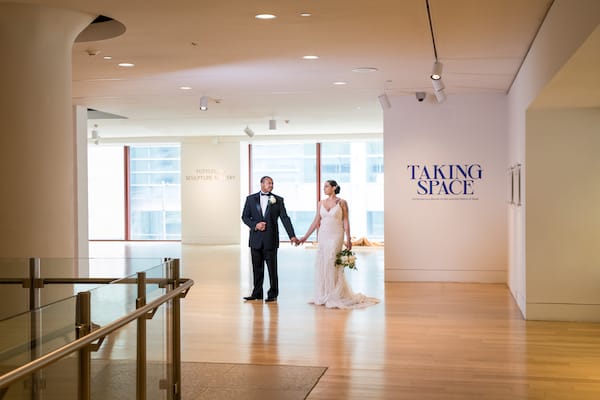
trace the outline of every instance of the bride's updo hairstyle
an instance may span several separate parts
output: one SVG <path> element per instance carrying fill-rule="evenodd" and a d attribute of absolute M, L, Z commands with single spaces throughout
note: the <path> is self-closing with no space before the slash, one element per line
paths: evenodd
<path fill-rule="evenodd" d="M 334 188 L 334 192 L 335 194 L 339 194 L 341 189 L 340 187 L 335 180 L 327 180 L 328 184 Z"/>

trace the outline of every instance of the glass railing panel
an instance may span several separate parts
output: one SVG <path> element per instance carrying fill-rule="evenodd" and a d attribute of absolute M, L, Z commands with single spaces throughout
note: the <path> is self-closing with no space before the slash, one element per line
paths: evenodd
<path fill-rule="evenodd" d="M 41 276 L 49 278 L 97 277 L 121 277 L 128 276 L 143 271 L 161 264 L 163 260 L 155 257 L 149 258 L 97 258 L 83 259 L 61 258 L 44 258 L 40 259 Z"/>
<path fill-rule="evenodd" d="M 0 320 L 2 320 L 29 310 L 29 290 L 22 287 L 22 284 L 12 283 L 0 283 Z M 0 258 L 0 279 L 5 280 L 17 280 L 29 277 L 29 259 Z"/>
<path fill-rule="evenodd" d="M 40 386 L 40 396 L 32 398 L 43 400 L 78 400 L 79 360 L 77 352 L 60 360 L 41 370 L 38 374 L 34 374 L 31 380 L 40 379 L 42 384 Z"/>
<path fill-rule="evenodd" d="M 92 310 L 92 321 L 97 324 L 102 325 L 119 318 L 135 310 L 138 296 L 137 281 L 137 272 L 106 285 L 91 290 L 92 296 L 91 300 Z M 165 267 L 160 263 L 145 269 L 147 282 L 146 287 L 147 303 L 159 297 L 165 293 L 164 289 L 159 287 L 159 283 L 154 280 L 165 280 Z M 147 265 L 149 261 L 145 261 L 138 266 Z M 153 262 L 161 261 L 154 259 Z"/>
<path fill-rule="evenodd" d="M 136 399 L 136 347 L 137 343 L 136 334 L 136 323 L 133 322 L 107 336 L 100 349 L 96 352 L 92 353 L 91 370 L 91 386 L 92 400 L 117 399 Z"/>
<path fill-rule="evenodd" d="M 92 399 L 135 399 L 137 383 L 137 366 L 136 362 L 137 348 L 137 323 L 134 321 L 110 335 L 106 339 L 99 350 L 92 354 Z M 164 400 L 167 395 L 164 384 L 167 380 L 166 347 L 164 332 L 164 319 L 165 307 L 163 304 L 158 310 L 153 319 L 147 321 L 147 339 L 146 385 L 147 399 Z"/>
<path fill-rule="evenodd" d="M 132 275 L 141 271 L 147 270 L 161 264 L 162 260 L 154 257 L 155 258 L 142 258 L 134 259 L 112 258 L 76 259 L 50 258 L 45 258 L 40 260 L 41 278 L 120 278 Z M 47 304 L 56 300 L 62 295 L 74 294 L 81 291 L 91 290 L 102 285 L 101 283 L 77 283 L 73 284 L 58 284 L 46 285 L 45 289 L 42 293 L 42 304 Z"/>
<path fill-rule="evenodd" d="M 4 373 L 23 365 L 32 360 L 31 355 L 33 351 L 32 346 L 31 322 L 32 318 L 29 312 L 11 317 L 0 322 L 0 332 L 3 332 L 0 336 L 0 371 Z"/>
<path fill-rule="evenodd" d="M 33 399 L 48 400 L 78 400 L 78 362 L 77 353 L 60 360 L 20 381 L 15 382 L 10 386 L 6 395 L 2 400 L 29 400 Z"/>
<path fill-rule="evenodd" d="M 7 391 L 2 400 L 26 400 L 34 399 L 33 385 L 30 377 L 27 378 L 14 382 L 11 386 L 7 388 Z M 5 370 L 4 368 L 0 368 L 0 375 L 8 372 L 11 370 Z"/>
<path fill-rule="evenodd" d="M 62 300 L 44 307 L 38 312 L 42 327 L 41 333 L 42 339 L 39 345 L 38 355 L 44 355 L 61 347 L 75 340 L 76 340 L 76 305 L 77 301 L 75 296 Z"/>
<path fill-rule="evenodd" d="M 92 377 L 91 382 L 92 400 L 119 399 L 135 399 L 137 388 L 137 325 L 135 321 L 108 336 L 99 350 L 92 354 L 91 371 Z M 166 344 L 164 334 L 164 313 L 165 308 L 163 304 L 159 309 L 152 320 L 147 320 L 147 337 L 146 390 L 148 400 L 167 400 L 166 384 L 167 378 L 166 351 Z"/>
<path fill-rule="evenodd" d="M 20 314 L 0 322 L 0 373 L 4 373 L 29 362 L 75 340 L 76 296 L 71 296 L 43 307 L 34 312 Z M 98 351 L 92 352 L 92 399 L 123 398 L 136 398 L 137 321 L 134 321 L 105 337 Z M 157 309 L 152 318 L 146 320 L 146 333 L 147 371 L 146 390 L 148 399 L 167 399 L 167 394 L 170 356 L 169 345 L 170 341 L 168 324 L 172 317 L 167 315 L 172 310 L 168 304 L 163 304 Z M 40 398 L 59 398 L 63 400 L 77 397 L 77 352 L 46 368 L 23 382 L 14 383 L 2 400 L 13 398 L 32 398 L 34 388 L 42 387 L 48 397 Z M 135 311 L 138 294 L 137 274 L 133 273 L 120 280 L 91 289 L 91 319 L 96 329 L 106 325 Z M 167 293 L 167 269 L 160 259 L 143 259 L 139 260 L 113 260 L 108 263 L 110 272 L 115 272 L 113 261 L 128 270 L 146 271 L 146 304 Z M 66 272 L 82 266 L 81 261 L 62 259 L 44 259 L 42 270 L 52 270 L 51 278 L 74 278 Z M 61 284 L 65 294 L 80 284 Z M 91 265 L 87 259 L 85 268 L 90 270 L 99 268 L 101 264 Z M 51 387 L 44 377 L 53 377 Z M 29 273 L 29 259 L 24 266 Z M 102 266 L 106 266 L 106 259 L 102 259 Z M 64 390 L 67 386 L 73 390 Z"/>
<path fill-rule="evenodd" d="M 136 300 L 138 296 L 137 289 L 136 275 L 131 275 L 123 278 L 90 290 L 91 296 L 91 318 L 93 323 L 98 325 L 103 326 L 122 317 L 136 310 Z"/>
<path fill-rule="evenodd" d="M 152 319 L 147 321 L 147 379 L 147 391 L 149 399 L 167 399 L 168 367 L 168 355 L 167 316 L 168 310 L 171 310 L 169 303 L 165 303 L 157 310 Z M 148 281 L 159 280 L 167 280 L 168 276 L 168 270 L 166 264 L 146 271 L 146 277 Z M 158 284 L 147 283 L 147 303 L 167 293 L 168 287 L 163 285 L 162 289 Z"/>
<path fill-rule="evenodd" d="M 40 278 L 73 278 L 77 277 L 76 272 L 76 260 L 69 258 L 41 258 L 39 261 L 39 266 Z M 45 284 L 44 287 L 39 290 L 40 305 L 44 306 L 58 301 L 65 298 L 70 297 L 76 294 L 73 284 Z"/>
<path fill-rule="evenodd" d="M 80 276 L 105 277 L 120 277 L 129 276 L 149 269 L 162 264 L 162 259 L 158 258 L 94 258 L 86 260 L 86 264 L 82 263 L 80 265 Z"/>
<path fill-rule="evenodd" d="M 0 365 L 4 368 L 14 369 L 55 350 L 75 340 L 75 320 L 76 300 L 74 296 L 41 308 L 35 311 L 17 315 L 0 322 Z"/>
<path fill-rule="evenodd" d="M 138 272 L 152 269 L 162 264 L 162 259 L 154 257 L 152 258 L 124 259 L 109 258 L 91 259 L 45 258 L 39 259 L 39 278 L 44 279 L 111 278 L 120 278 L 133 275 Z M 15 282 L 30 278 L 30 259 L 0 259 L 0 320 L 28 311 L 30 307 L 30 290 L 23 287 L 22 283 Z M 44 306 L 74 295 L 79 292 L 90 290 L 103 285 L 103 283 L 61 283 L 51 282 L 36 290 L 36 296 L 38 296 L 38 306 Z"/>
<path fill-rule="evenodd" d="M 168 353 L 167 318 L 168 310 L 172 310 L 165 302 L 157 311 L 152 319 L 147 322 L 147 387 L 148 399 L 167 399 L 168 365 L 169 360 Z"/>
<path fill-rule="evenodd" d="M 147 284 L 146 285 L 146 304 L 165 294 L 167 290 L 166 282 L 168 277 L 167 272 L 165 265 L 159 265 L 145 271 L 146 275 Z"/>

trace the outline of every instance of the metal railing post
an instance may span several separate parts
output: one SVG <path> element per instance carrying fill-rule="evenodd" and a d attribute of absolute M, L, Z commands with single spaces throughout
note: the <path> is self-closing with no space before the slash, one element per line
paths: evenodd
<path fill-rule="evenodd" d="M 172 400 L 174 391 L 173 386 L 173 333 L 171 329 L 172 325 L 172 300 L 169 300 L 165 308 L 165 320 L 166 342 L 166 362 L 167 360 L 166 369 L 166 378 L 161 383 L 161 388 L 166 390 L 166 400 Z M 171 270 L 171 258 L 164 258 L 163 261 L 165 278 L 167 282 L 165 286 L 167 293 L 173 290 L 172 282 L 170 279 L 172 275 Z"/>
<path fill-rule="evenodd" d="M 41 306 L 40 281 L 41 274 L 40 269 L 40 258 L 29 258 L 29 294 L 30 328 L 30 360 L 32 361 L 40 357 L 42 353 L 41 345 L 42 343 L 42 327 L 41 314 L 39 310 Z M 44 385 L 42 371 L 37 371 L 31 375 L 31 400 L 39 400 L 41 397 L 41 391 Z"/>
<path fill-rule="evenodd" d="M 79 350 L 78 392 L 78 400 L 89 400 L 91 397 L 91 349 L 89 344 Z M 76 314 L 76 336 L 78 340 L 91 332 L 91 293 L 88 291 L 77 293 Z"/>
<path fill-rule="evenodd" d="M 174 400 L 181 400 L 181 331 L 180 308 L 180 296 L 177 296 L 172 299 L 172 314 L 171 321 L 172 343 L 172 392 Z M 175 290 L 180 284 L 180 259 L 172 259 L 170 262 L 170 277 L 172 280 L 172 290 Z"/>
<path fill-rule="evenodd" d="M 146 336 L 147 332 L 146 326 L 147 314 L 144 314 L 137 319 L 137 371 L 136 400 L 146 400 L 147 394 L 147 389 L 146 385 L 147 379 L 147 372 L 146 367 L 147 357 L 146 350 L 147 340 Z M 140 308 L 146 305 L 146 272 L 139 272 L 137 275 L 137 291 L 136 308 Z"/>
<path fill-rule="evenodd" d="M 182 297 L 178 296 L 173 299 L 174 306 L 173 309 L 174 343 L 173 341 L 174 347 L 173 351 L 174 353 L 174 378 L 175 400 L 181 400 L 181 318 L 180 320 L 181 313 L 180 302 Z M 174 289 L 179 287 L 180 283 L 180 259 L 173 259 L 174 281 Z"/>

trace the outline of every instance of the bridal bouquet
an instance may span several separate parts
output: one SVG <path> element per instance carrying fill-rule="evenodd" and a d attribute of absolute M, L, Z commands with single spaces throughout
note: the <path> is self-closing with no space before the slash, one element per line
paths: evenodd
<path fill-rule="evenodd" d="M 346 268 L 357 270 L 356 264 L 356 258 L 355 253 L 348 249 L 344 249 L 336 255 L 336 266 L 343 268 L 348 267 Z"/>

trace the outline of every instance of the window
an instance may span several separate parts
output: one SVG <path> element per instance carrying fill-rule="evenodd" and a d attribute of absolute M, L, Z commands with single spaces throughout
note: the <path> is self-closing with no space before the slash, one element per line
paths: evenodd
<path fill-rule="evenodd" d="M 367 211 L 367 233 L 369 240 L 376 241 L 384 241 L 384 215 L 383 211 Z"/>
<path fill-rule="evenodd" d="M 348 201 L 351 231 L 352 236 L 358 239 L 365 237 L 370 240 L 383 241 L 383 217 L 379 226 L 376 218 L 371 221 L 373 215 L 383 214 L 383 146 L 382 141 L 368 141 L 364 142 L 355 141 L 348 143 L 322 143 L 321 148 L 322 165 L 321 172 L 321 181 L 336 180 L 341 190 L 339 196 Z"/>
<path fill-rule="evenodd" d="M 370 182 L 380 183 L 383 184 L 383 174 L 384 170 L 383 159 L 383 144 L 382 140 L 377 142 L 371 142 L 367 143 L 366 165 L 367 167 L 367 181 Z"/>
<path fill-rule="evenodd" d="M 316 175 L 316 148 L 314 144 L 257 144 L 252 146 L 252 167 L 251 184 L 254 191 L 258 191 L 260 187 L 260 178 L 266 175 L 273 178 L 274 184 L 273 192 L 284 197 L 286 209 L 291 219 L 297 236 L 302 236 L 308 229 L 314 217 L 316 205 L 315 187 Z M 280 225 L 280 240 L 290 240 L 284 228 Z M 312 240 L 317 237 L 313 234 Z"/>
<path fill-rule="evenodd" d="M 298 236 L 303 235 L 314 219 L 318 199 L 322 197 L 322 184 L 327 180 L 332 179 L 337 181 L 341 188 L 340 196 L 349 202 L 350 218 L 352 235 L 357 238 L 366 237 L 370 240 L 383 241 L 383 141 L 366 141 L 364 142 L 327 142 L 320 145 L 320 175 L 317 174 L 317 144 L 260 144 L 252 145 L 251 163 L 252 167 L 251 179 L 253 191 L 259 190 L 261 177 L 267 175 L 274 179 L 274 193 L 284 196 L 287 210 Z M 280 226 L 280 240 L 288 240 L 285 230 Z M 314 232 L 309 240 L 316 240 L 317 236 Z"/>
<path fill-rule="evenodd" d="M 163 145 L 159 146 L 131 146 L 129 162 L 130 184 L 130 240 L 181 240 L 181 232 L 180 147 L 176 145 Z"/>
<path fill-rule="evenodd" d="M 333 179 L 337 181 L 338 183 L 350 181 L 351 165 L 351 154 L 350 149 L 351 145 L 348 143 L 323 143 L 321 146 L 321 174 L 324 180 Z"/>
<path fill-rule="evenodd" d="M 180 157 L 180 145 L 137 145 L 132 147 L 114 146 L 88 146 L 88 157 L 89 240 L 181 240 Z M 129 168 L 129 205 L 126 209 L 125 166 L 127 161 Z M 128 225 L 130 232 L 125 232 Z M 128 217 L 129 225 L 125 224 Z"/>
<path fill-rule="evenodd" d="M 125 190 L 124 167 L 124 149 L 120 146 L 89 146 L 88 151 L 88 204 L 89 214 L 88 219 L 90 240 L 125 240 Z"/>
<path fill-rule="evenodd" d="M 383 241 L 383 141 L 363 141 L 314 143 L 256 144 L 252 145 L 251 161 L 252 169 L 251 179 L 252 191 L 259 191 L 261 177 L 267 175 L 274 179 L 274 192 L 285 197 L 286 208 L 294 226 L 297 236 L 303 235 L 311 224 L 317 211 L 317 200 L 323 197 L 322 190 L 323 181 L 331 179 L 336 180 L 341 188 L 340 196 L 348 201 L 352 234 L 356 238 L 366 237 L 370 240 Z M 122 146 L 89 146 L 89 240 L 181 240 L 181 184 L 180 145 L 137 145 L 128 147 L 126 152 Z M 125 189 L 125 159 L 128 164 L 129 180 L 128 194 Z M 288 241 L 288 236 L 284 228 L 280 226 L 280 240 Z M 317 232 L 308 239 L 312 241 L 317 240 Z M 320 160 L 317 159 L 317 150 L 320 146 Z M 126 208 L 126 193 L 130 202 Z M 125 223 L 127 217 L 130 224 Z"/>

